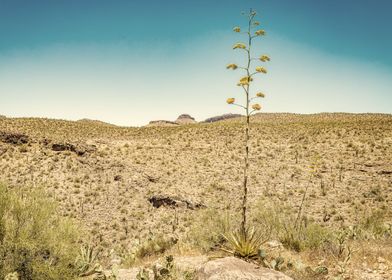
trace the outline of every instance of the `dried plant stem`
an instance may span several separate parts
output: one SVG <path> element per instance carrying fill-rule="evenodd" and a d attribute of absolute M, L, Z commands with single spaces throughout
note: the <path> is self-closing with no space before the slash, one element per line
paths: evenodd
<path fill-rule="evenodd" d="M 250 113 L 249 109 L 250 101 L 249 95 L 250 85 L 249 82 L 244 88 L 246 95 L 246 119 L 245 136 L 245 140 L 244 173 L 243 189 L 242 208 L 242 218 L 241 229 L 244 233 L 246 229 L 247 215 L 247 206 L 248 184 L 248 180 L 249 158 L 249 150 L 250 128 Z M 252 21 L 254 16 L 252 14 L 252 10 L 251 8 L 248 24 L 248 60 L 246 70 L 248 78 L 250 75 L 251 53 L 251 42 L 252 44 L 251 27 Z"/>

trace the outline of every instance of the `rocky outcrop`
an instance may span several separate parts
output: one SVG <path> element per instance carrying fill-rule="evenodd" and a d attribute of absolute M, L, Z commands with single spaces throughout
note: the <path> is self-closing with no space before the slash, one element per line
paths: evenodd
<path fill-rule="evenodd" d="M 153 196 L 148 199 L 149 202 L 156 208 L 160 208 L 161 206 L 165 206 L 170 208 L 185 207 L 185 208 L 193 210 L 207 207 L 204 204 L 200 203 L 195 203 L 191 201 L 188 200 L 175 197 L 166 196 L 162 196 L 158 195 L 159 196 Z"/>
<path fill-rule="evenodd" d="M 182 114 L 173 122 L 174 121 L 160 120 L 150 121 L 148 125 L 146 126 L 175 126 L 189 124 L 197 123 L 194 118 L 187 114 Z"/>
<path fill-rule="evenodd" d="M 175 122 L 164 120 L 158 120 L 154 121 L 150 121 L 148 125 L 149 126 L 177 126 L 179 125 Z"/>
<path fill-rule="evenodd" d="M 87 119 L 89 118 L 85 118 L 83 119 L 78 120 L 76 121 L 80 123 L 91 124 L 101 125 L 110 126 L 116 126 L 116 125 L 101 121 L 97 120 Z"/>
<path fill-rule="evenodd" d="M 180 124 L 191 124 L 196 123 L 195 119 L 189 115 L 187 114 L 181 114 L 177 119 L 175 122 L 175 123 Z"/>
<path fill-rule="evenodd" d="M 27 144 L 29 141 L 29 137 L 26 135 L 18 133 L 14 133 L 2 132 L 0 130 L 0 141 L 1 141 L 8 144 L 18 145 Z"/>
<path fill-rule="evenodd" d="M 242 115 L 238 114 L 233 114 L 229 113 L 231 114 L 226 114 L 209 118 L 202 122 L 205 123 L 211 123 L 228 119 L 237 118 L 242 117 Z"/>
<path fill-rule="evenodd" d="M 70 151 L 75 153 L 79 156 L 82 156 L 86 154 L 87 153 L 94 152 L 96 149 L 97 148 L 93 145 L 85 145 L 79 144 L 81 145 L 76 145 L 69 143 L 55 143 L 51 144 L 51 149 L 54 151 L 59 151 L 57 152 L 66 151 Z"/>
<path fill-rule="evenodd" d="M 272 280 L 293 280 L 293 279 L 280 272 L 261 267 L 255 265 L 233 257 L 228 257 L 219 259 L 207 262 L 200 268 L 197 275 L 199 280 L 219 280 L 223 279 L 228 280 Z"/>
<path fill-rule="evenodd" d="M 0 115 L 0 119 L 5 119 L 8 118 L 4 115 Z"/>

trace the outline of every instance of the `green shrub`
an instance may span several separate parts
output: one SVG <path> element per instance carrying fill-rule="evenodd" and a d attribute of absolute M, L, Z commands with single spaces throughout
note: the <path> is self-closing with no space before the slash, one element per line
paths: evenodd
<path fill-rule="evenodd" d="M 329 230 L 315 223 L 304 223 L 299 227 L 294 227 L 292 223 L 287 223 L 284 231 L 279 234 L 279 238 L 283 245 L 288 248 L 294 250 L 298 252 L 302 251 L 306 249 L 318 249 L 322 247 L 327 242 L 331 241 L 333 237 Z"/>
<path fill-rule="evenodd" d="M 313 222 L 309 221 L 303 217 L 298 220 L 296 215 L 290 213 L 285 209 L 278 205 L 261 201 L 256 207 L 252 217 L 256 226 L 258 224 L 271 227 L 272 236 L 278 239 L 285 247 L 298 252 L 307 249 L 317 249 L 322 247 L 325 242 L 332 240 L 333 236 L 329 230 Z"/>
<path fill-rule="evenodd" d="M 367 237 L 367 239 L 371 239 L 386 238 L 392 236 L 392 229 L 391 225 L 386 222 L 388 214 L 385 210 L 376 210 L 375 211 L 371 211 L 369 215 L 363 217 L 359 224 L 359 226 L 362 230 L 364 236 L 363 238 Z"/>
<path fill-rule="evenodd" d="M 151 256 L 161 255 L 172 248 L 177 242 L 177 239 L 173 237 L 166 237 L 160 234 L 156 236 L 153 236 L 136 246 L 131 251 L 127 253 L 123 256 L 123 260 L 125 265 L 131 267 L 138 263 L 139 261 Z"/>
<path fill-rule="evenodd" d="M 23 188 L 16 190 L 10 189 L 3 185 L 0 186 L 0 279 L 4 279 L 8 275 L 14 273 L 19 275 L 20 279 L 30 280 L 31 279 L 74 279 L 76 274 L 73 264 L 77 253 L 78 234 L 76 229 L 70 221 L 60 216 L 56 211 L 56 206 L 52 201 L 48 200 L 42 190 L 34 190 Z"/>
<path fill-rule="evenodd" d="M 175 264 L 173 256 L 170 255 L 165 257 L 165 260 L 163 264 L 156 263 L 149 269 L 142 267 L 136 276 L 136 280 L 192 280 L 196 279 L 196 272 L 193 270 L 183 270 L 178 268 Z"/>
<path fill-rule="evenodd" d="M 218 210 L 210 209 L 200 210 L 200 217 L 199 215 L 190 228 L 187 238 L 187 242 L 204 252 L 207 252 L 216 249 L 220 248 L 222 244 L 226 242 L 224 235 L 228 235 L 233 228 L 232 223 L 233 218 L 226 212 L 219 212 Z"/>

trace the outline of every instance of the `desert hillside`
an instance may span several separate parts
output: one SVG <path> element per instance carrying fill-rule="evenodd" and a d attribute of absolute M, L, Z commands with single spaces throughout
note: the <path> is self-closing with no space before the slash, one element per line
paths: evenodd
<path fill-rule="evenodd" d="M 234 217 L 240 206 L 240 192 L 243 158 L 243 118 L 235 118 L 213 123 L 201 123 L 172 126 L 131 128 L 115 126 L 95 121 L 68 121 L 32 118 L 0 118 L 0 181 L 14 188 L 24 185 L 36 187 L 43 186 L 49 196 L 58 201 L 62 215 L 75 218 L 93 242 L 109 250 L 113 249 L 118 256 L 124 256 L 146 240 L 169 236 L 187 244 L 207 214 Z M 389 207 L 392 201 L 392 115 L 374 114 L 320 114 L 308 115 L 286 114 L 259 114 L 254 116 L 251 126 L 251 155 L 250 202 L 257 223 L 258 213 L 263 205 L 277 205 L 289 213 L 296 214 L 304 199 L 303 212 L 307 221 L 316 223 L 325 228 L 337 229 L 354 225 L 377 211 L 384 213 L 390 221 Z"/>

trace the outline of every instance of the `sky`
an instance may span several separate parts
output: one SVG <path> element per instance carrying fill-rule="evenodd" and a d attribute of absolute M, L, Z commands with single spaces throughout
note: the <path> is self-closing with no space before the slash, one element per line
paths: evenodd
<path fill-rule="evenodd" d="M 226 104 L 227 97 L 244 98 L 236 83 L 242 75 L 239 71 L 225 70 L 228 63 L 243 63 L 244 55 L 232 49 L 233 44 L 244 40 L 243 35 L 232 32 L 234 26 L 246 26 L 246 21 L 241 12 L 254 8 L 266 34 L 254 42 L 254 55 L 268 54 L 272 60 L 263 65 L 269 71 L 267 75 L 259 76 L 252 85 L 253 92 L 262 91 L 267 95 L 262 102 L 262 112 L 316 113 L 321 112 L 392 113 L 392 16 L 392 1 L 386 0 L 278 0 L 220 0 L 165 0 L 136 1 L 132 0 L 0 0 L 0 114 L 12 117 L 44 117 L 76 120 L 84 118 L 95 119 L 126 126 L 139 126 L 158 119 L 175 120 L 179 114 L 187 113 L 199 120 L 225 113 L 243 113 L 240 109 Z"/>

